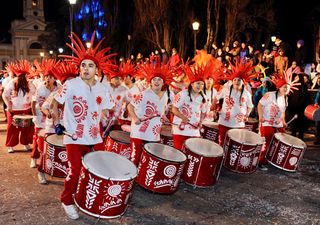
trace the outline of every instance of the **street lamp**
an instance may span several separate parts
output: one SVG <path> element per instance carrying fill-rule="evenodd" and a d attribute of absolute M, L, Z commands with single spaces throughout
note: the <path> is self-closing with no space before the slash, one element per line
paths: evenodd
<path fill-rule="evenodd" d="M 86 46 L 88 50 L 91 46 L 91 42 L 86 42 Z"/>
<path fill-rule="evenodd" d="M 59 49 L 58 47 L 58 51 L 61 55 L 63 53 L 64 49 L 60 47 Z"/>
<path fill-rule="evenodd" d="M 271 36 L 271 41 L 274 42 L 276 41 L 276 36 Z"/>
<path fill-rule="evenodd" d="M 127 37 L 128 39 L 128 49 L 127 58 L 130 58 L 131 52 L 131 36 L 129 33 Z"/>
<path fill-rule="evenodd" d="M 199 29 L 200 23 L 196 21 L 195 20 L 192 24 L 192 26 L 194 33 L 194 54 L 196 54 L 197 39 L 197 33 Z"/>
<path fill-rule="evenodd" d="M 41 62 L 42 62 L 45 55 L 45 53 L 44 52 L 40 52 L 40 54 Z"/>
<path fill-rule="evenodd" d="M 77 0 L 69 0 L 70 5 L 69 9 L 70 19 L 70 34 L 72 38 L 73 36 L 72 34 L 73 30 L 73 7 L 76 3 Z M 73 42 L 71 42 L 71 46 L 73 47 Z M 72 57 L 73 55 L 73 50 L 72 52 Z"/>

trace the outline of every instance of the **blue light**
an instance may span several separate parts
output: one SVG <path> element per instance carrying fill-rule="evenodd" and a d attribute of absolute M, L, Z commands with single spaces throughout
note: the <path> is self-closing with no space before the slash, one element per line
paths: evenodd
<path fill-rule="evenodd" d="M 88 34 L 84 31 L 83 30 L 82 37 L 83 42 L 84 41 L 88 41 Z"/>
<path fill-rule="evenodd" d="M 99 30 L 96 30 L 96 36 L 99 41 L 101 38 L 101 34 Z"/>
<path fill-rule="evenodd" d="M 90 13 L 90 8 L 88 4 L 87 3 L 84 7 L 85 13 L 88 14 Z"/>

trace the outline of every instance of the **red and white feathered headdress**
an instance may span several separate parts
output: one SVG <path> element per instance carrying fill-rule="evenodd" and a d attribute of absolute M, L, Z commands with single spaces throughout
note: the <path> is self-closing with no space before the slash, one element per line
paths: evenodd
<path fill-rule="evenodd" d="M 110 72 L 109 77 L 111 79 L 115 77 L 119 77 L 124 78 L 128 75 L 130 75 L 134 77 L 137 72 L 137 70 L 135 64 L 132 63 L 131 60 L 129 60 L 125 63 L 121 63 L 120 66 L 118 66 L 116 70 Z"/>
<path fill-rule="evenodd" d="M 27 75 L 30 74 L 31 65 L 30 65 L 29 61 L 25 60 L 20 60 L 18 61 L 13 64 L 11 70 L 12 68 L 13 73 L 17 76 L 23 75 Z"/>
<path fill-rule="evenodd" d="M 35 67 L 36 65 L 37 71 L 38 73 L 42 73 L 44 76 L 53 75 L 52 71 L 55 66 L 57 65 L 57 61 L 54 59 L 43 59 L 41 63 L 39 63 L 36 59 L 34 62 Z"/>
<path fill-rule="evenodd" d="M 276 74 L 271 75 L 271 82 L 275 85 L 277 89 L 281 88 L 283 85 L 288 84 L 290 87 L 290 92 L 293 92 L 293 90 L 298 90 L 298 87 L 296 87 L 302 84 L 298 82 L 299 80 L 298 76 L 297 75 L 295 80 L 292 80 L 292 78 L 293 74 L 287 71 L 282 74 L 274 73 Z"/>
<path fill-rule="evenodd" d="M 202 64 L 196 64 L 190 65 L 190 62 L 187 61 L 186 63 L 182 65 L 183 70 L 188 77 L 190 82 L 190 84 L 194 82 L 201 81 L 205 82 L 205 81 L 209 76 L 209 75 L 211 72 L 212 66 L 211 68 L 211 63 L 207 63 L 206 65 Z"/>
<path fill-rule="evenodd" d="M 168 65 L 162 65 L 162 66 L 155 64 L 157 65 L 149 64 L 144 64 L 140 66 L 138 73 L 138 75 L 140 75 L 147 79 L 148 82 L 150 83 L 150 82 L 154 77 L 158 77 L 162 78 L 165 84 L 170 85 L 173 80 L 172 72 L 170 70 Z"/>
<path fill-rule="evenodd" d="M 114 59 L 112 58 L 117 55 L 114 53 L 106 55 L 106 53 L 112 48 L 108 47 L 100 50 L 99 49 L 104 39 L 104 38 L 94 47 L 95 32 L 93 32 L 90 43 L 90 47 L 87 49 L 82 42 L 78 36 L 74 33 L 71 34 L 73 35 L 68 37 L 70 38 L 73 45 L 73 46 L 67 42 L 67 46 L 72 50 L 75 55 L 76 56 L 64 55 L 59 55 L 59 57 L 63 57 L 67 61 L 72 62 L 79 66 L 83 60 L 88 59 L 92 60 L 96 65 L 97 67 L 98 68 L 106 72 L 108 72 L 116 67 L 113 63 Z"/>
<path fill-rule="evenodd" d="M 62 82 L 62 83 L 69 78 L 73 78 L 77 76 L 78 72 L 78 69 L 76 64 L 68 62 L 62 61 L 64 62 L 59 62 L 53 69 L 52 71 L 56 78 Z"/>
<path fill-rule="evenodd" d="M 14 64 L 15 63 L 12 62 L 8 63 L 5 67 L 5 69 L 7 73 L 12 72 L 13 72 L 13 68 Z"/>
<path fill-rule="evenodd" d="M 252 62 L 245 62 L 242 60 L 236 59 L 233 64 L 231 61 L 230 64 L 231 70 L 228 70 L 226 75 L 226 79 L 231 80 L 232 80 L 235 78 L 239 78 L 243 80 L 243 82 L 248 83 L 252 78 L 256 78 L 257 77 L 257 73 L 254 72 L 254 67 L 252 64 Z"/>

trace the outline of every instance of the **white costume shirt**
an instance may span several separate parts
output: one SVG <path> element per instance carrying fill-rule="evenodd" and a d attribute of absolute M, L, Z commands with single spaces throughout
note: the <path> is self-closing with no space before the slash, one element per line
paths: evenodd
<path fill-rule="evenodd" d="M 217 94 L 217 90 L 214 88 L 210 89 L 212 90 L 206 90 L 206 99 L 208 107 L 207 107 L 208 109 L 207 114 L 205 118 L 205 120 L 209 121 L 213 121 L 213 111 L 211 111 L 212 103 L 213 98 L 216 98 Z"/>
<path fill-rule="evenodd" d="M 137 126 L 133 121 L 131 124 L 131 132 L 130 137 L 134 138 L 138 138 L 147 141 L 160 141 L 160 134 L 162 123 L 160 118 L 164 115 L 168 99 L 168 97 L 165 92 L 161 98 L 157 95 L 149 88 L 139 94 L 135 95 L 130 103 L 134 108 L 135 113 L 140 120 L 142 120 L 145 118 L 149 118 L 153 116 L 160 115 L 153 118 L 142 122 Z"/>
<path fill-rule="evenodd" d="M 263 117 L 265 121 L 260 125 L 262 126 L 283 127 L 283 121 L 282 123 L 281 117 L 285 111 L 286 109 L 286 104 L 284 96 L 279 96 L 279 94 L 277 100 L 276 97 L 276 93 L 275 91 L 273 92 L 268 92 L 261 98 L 259 102 L 263 107 Z"/>
<path fill-rule="evenodd" d="M 17 92 L 14 90 L 15 82 L 18 79 L 16 78 L 15 78 L 9 82 L 5 89 L 3 94 L 8 100 L 9 101 L 8 104 L 11 105 L 13 111 L 14 110 L 26 110 L 31 108 L 31 105 L 32 97 L 35 93 L 35 89 L 34 85 L 30 82 L 28 82 L 29 89 L 30 91 L 24 95 L 21 89 Z"/>
<path fill-rule="evenodd" d="M 34 100 L 36 103 L 35 107 L 36 111 L 36 115 L 33 121 L 37 128 L 45 128 L 45 124 L 46 116 L 42 113 L 41 108 L 43 104 L 50 94 L 51 92 L 49 89 L 48 90 L 44 84 L 41 84 L 37 89 L 36 93 L 34 97 Z M 56 86 L 53 91 L 55 91 L 59 88 Z"/>
<path fill-rule="evenodd" d="M 103 142 L 100 133 L 100 119 L 102 115 L 102 110 L 107 109 L 111 109 L 114 105 L 112 98 L 105 85 L 98 82 L 93 86 L 91 87 L 84 82 L 80 77 L 78 77 L 71 80 L 66 81 L 62 87 L 56 92 L 55 98 L 60 104 L 64 104 L 64 125 L 67 132 L 78 135 L 78 139 L 74 141 L 66 135 L 64 137 L 64 144 L 73 144 L 92 145 Z"/>
<path fill-rule="evenodd" d="M 236 91 L 233 89 L 229 98 L 230 90 L 231 86 L 227 86 L 223 88 L 223 90 L 218 94 L 217 98 L 218 100 L 222 99 L 224 100 L 222 106 L 221 110 L 219 114 L 219 118 L 218 123 L 225 126 L 232 128 L 236 128 L 245 127 L 245 122 L 243 122 L 243 120 L 247 113 L 248 113 L 247 108 L 253 108 L 252 97 L 250 93 L 245 89 L 243 91 L 242 96 L 240 91 Z M 240 100 L 240 94 L 241 96 L 241 103 Z"/>
<path fill-rule="evenodd" d="M 57 92 L 57 90 L 52 91 L 50 94 L 46 99 L 44 103 L 43 103 L 41 108 L 44 109 L 46 109 L 50 111 L 50 106 L 53 100 L 55 95 Z M 45 124 L 45 133 L 55 133 L 55 127 L 52 118 L 48 119 L 50 118 L 46 117 Z M 63 125 L 63 105 L 58 105 L 58 113 L 59 123 Z M 59 86 L 60 88 L 60 85 Z"/>
<path fill-rule="evenodd" d="M 179 127 L 182 121 L 182 119 L 176 116 L 174 116 L 173 123 L 176 124 L 172 126 L 172 128 L 173 134 L 186 136 L 190 136 L 194 137 L 196 136 L 200 136 L 200 132 L 199 128 L 197 128 L 193 127 L 198 126 L 200 121 L 201 113 L 206 113 L 208 107 L 207 103 L 203 103 L 203 97 L 199 94 L 196 98 L 195 96 L 191 94 L 192 101 L 190 101 L 190 97 L 188 95 L 188 90 L 184 90 L 176 94 L 174 101 L 172 105 L 179 109 L 179 111 L 189 119 L 189 124 L 186 124 L 183 130 L 179 129 Z M 192 124 L 193 126 L 189 125 Z"/>

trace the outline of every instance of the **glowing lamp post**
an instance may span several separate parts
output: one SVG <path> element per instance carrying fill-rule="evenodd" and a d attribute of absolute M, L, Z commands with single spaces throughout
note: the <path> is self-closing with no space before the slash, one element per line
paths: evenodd
<path fill-rule="evenodd" d="M 271 41 L 274 42 L 276 41 L 276 36 L 271 36 Z"/>
<path fill-rule="evenodd" d="M 197 39 L 197 33 L 199 29 L 200 23 L 196 21 L 195 20 L 192 24 L 192 26 L 194 34 L 194 54 L 196 54 Z"/>
<path fill-rule="evenodd" d="M 72 34 L 73 30 L 73 6 L 76 4 L 77 0 L 69 0 L 70 5 L 69 9 L 70 19 L 70 34 L 72 38 L 73 36 Z M 72 47 L 73 47 L 73 43 L 71 42 Z M 73 56 L 73 51 L 72 54 Z"/>

